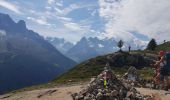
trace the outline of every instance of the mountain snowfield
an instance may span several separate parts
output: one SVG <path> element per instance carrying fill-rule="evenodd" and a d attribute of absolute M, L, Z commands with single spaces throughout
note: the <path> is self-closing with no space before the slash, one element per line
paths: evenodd
<path fill-rule="evenodd" d="M 55 38 L 51 37 L 47 37 L 46 40 L 50 43 L 62 53 L 64 54 L 70 49 L 74 46 L 74 44 L 65 40 L 64 38 L 60 38 L 54 37 Z"/>

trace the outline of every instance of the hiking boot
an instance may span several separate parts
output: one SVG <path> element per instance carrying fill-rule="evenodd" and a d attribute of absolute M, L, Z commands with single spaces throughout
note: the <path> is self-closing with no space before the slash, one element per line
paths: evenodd
<path fill-rule="evenodd" d="M 164 86 L 163 90 L 168 91 L 168 86 Z"/>

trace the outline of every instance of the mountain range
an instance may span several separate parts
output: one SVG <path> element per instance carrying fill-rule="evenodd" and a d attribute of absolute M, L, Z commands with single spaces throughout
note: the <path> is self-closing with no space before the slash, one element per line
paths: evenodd
<path fill-rule="evenodd" d="M 102 55 L 117 51 L 118 50 L 117 46 L 117 42 L 116 39 L 112 38 L 108 38 L 100 39 L 97 37 L 88 37 L 90 38 L 85 37 L 81 38 L 76 44 L 69 42 L 62 38 L 56 38 L 48 37 L 47 40 L 61 52 L 66 56 L 72 59 L 77 62 L 81 62 L 90 58 L 97 57 L 95 56 Z M 144 49 L 146 45 L 146 43 L 138 43 L 141 41 L 133 40 L 132 41 L 124 43 L 123 49 L 126 50 L 128 50 L 129 45 L 130 45 L 132 49 Z"/>
<path fill-rule="evenodd" d="M 9 15 L 0 13 L 0 93 L 3 93 L 12 90 L 22 88 L 26 86 L 28 86 L 47 82 L 55 77 L 60 74 L 73 67 L 76 63 L 72 60 L 66 57 L 62 54 L 54 47 L 47 41 L 37 33 L 31 30 L 27 29 L 25 21 L 21 20 L 15 23 Z"/>
<path fill-rule="evenodd" d="M 64 54 L 68 52 L 67 51 L 73 47 L 74 45 L 74 44 L 68 41 L 67 41 L 63 38 L 51 37 L 47 37 L 46 40 L 50 43 L 62 53 Z"/>
<path fill-rule="evenodd" d="M 105 40 L 107 39 L 103 40 L 100 40 L 100 39 L 96 37 L 92 38 L 93 37 L 88 38 L 84 37 L 79 41 L 75 44 L 72 43 L 65 40 L 66 39 L 61 38 L 57 38 L 47 37 L 46 40 L 47 40 L 55 47 L 66 56 L 72 59 L 77 62 L 80 62 L 96 56 L 106 54 L 114 51 L 115 50 L 117 49 L 113 47 L 117 46 L 116 45 L 116 41 L 112 40 L 113 39 Z"/>

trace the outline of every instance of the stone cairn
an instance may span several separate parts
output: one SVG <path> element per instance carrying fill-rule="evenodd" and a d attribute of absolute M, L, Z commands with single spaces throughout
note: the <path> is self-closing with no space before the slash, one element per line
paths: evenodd
<path fill-rule="evenodd" d="M 135 67 L 131 66 L 128 70 L 123 76 L 123 77 L 119 79 L 124 83 L 129 84 L 133 84 L 133 86 L 138 87 L 142 87 L 147 88 L 154 89 L 155 86 L 152 80 L 148 80 L 144 79 L 137 73 L 137 69 Z"/>
<path fill-rule="evenodd" d="M 124 74 L 122 78 L 119 79 L 124 83 L 129 84 L 133 84 L 133 86 L 138 87 L 145 87 L 146 83 L 146 81 L 142 78 L 141 77 L 137 72 L 137 69 L 134 67 L 133 66 L 129 67 L 129 68 L 125 74 Z"/>
<path fill-rule="evenodd" d="M 113 73 L 108 64 L 106 64 L 106 67 L 105 67 L 103 72 L 96 77 L 98 78 L 93 78 L 86 88 L 85 88 L 78 93 L 76 93 L 72 94 L 72 96 L 73 100 L 152 100 L 152 97 L 148 95 L 143 95 L 134 88 L 132 84 L 130 84 L 127 82 L 123 82 L 123 81 L 118 79 L 114 73 Z"/>

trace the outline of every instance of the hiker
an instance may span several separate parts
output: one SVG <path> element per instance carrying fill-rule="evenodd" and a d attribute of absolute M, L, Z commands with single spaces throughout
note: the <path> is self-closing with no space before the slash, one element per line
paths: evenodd
<path fill-rule="evenodd" d="M 131 46 L 129 46 L 129 53 L 131 50 Z"/>
<path fill-rule="evenodd" d="M 163 66 L 162 68 L 161 66 L 160 73 L 164 82 L 164 90 L 168 90 L 168 84 L 169 80 L 168 77 L 170 74 L 170 52 L 166 52 L 164 55 L 163 60 L 162 58 Z"/>
<path fill-rule="evenodd" d="M 161 83 L 160 74 L 160 66 L 159 62 L 161 59 L 161 57 L 158 57 L 158 61 L 154 62 L 156 63 L 152 65 L 155 70 L 153 78 L 153 80 L 156 84 L 160 84 Z"/>
<path fill-rule="evenodd" d="M 164 61 L 164 56 L 165 52 L 164 51 L 160 51 L 159 54 L 158 62 L 157 60 L 155 63 L 156 64 L 151 64 L 151 66 L 153 66 L 156 70 L 153 81 L 157 84 L 159 84 L 163 83 L 164 77 L 163 79 L 163 75 L 161 75 L 160 71 L 163 66 L 164 66 L 163 59 Z"/>
<path fill-rule="evenodd" d="M 161 51 L 159 52 L 160 60 L 159 61 L 155 61 L 157 62 L 153 65 L 151 66 L 154 66 L 156 69 L 157 73 L 155 79 L 154 77 L 154 81 L 158 84 L 159 84 L 163 83 L 165 91 L 166 90 L 168 89 L 168 74 L 170 70 L 170 53 L 167 52 L 167 53 L 163 51 Z"/>

